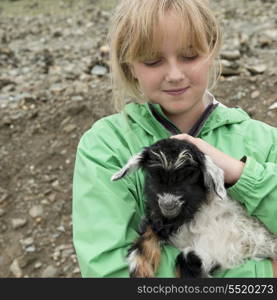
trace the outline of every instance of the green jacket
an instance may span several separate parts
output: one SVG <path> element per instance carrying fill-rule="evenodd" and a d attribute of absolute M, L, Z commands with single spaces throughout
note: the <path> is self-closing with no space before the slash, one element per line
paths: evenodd
<path fill-rule="evenodd" d="M 161 139 L 173 135 L 154 116 L 149 104 L 129 103 L 125 108 L 123 113 L 112 115 L 98 120 L 81 138 L 77 151 L 73 185 L 73 240 L 81 272 L 83 277 L 129 277 L 126 259 L 127 250 L 138 235 L 138 226 L 144 213 L 144 196 L 143 192 L 144 178 L 142 171 L 138 171 L 115 182 L 110 181 L 111 176 L 121 168 L 131 156 L 139 152 L 143 147 L 148 146 Z M 257 218 L 272 232 L 277 235 L 277 133 L 276 129 L 264 123 L 251 119 L 241 108 L 228 108 L 220 104 L 211 113 L 206 121 L 202 124 L 197 136 L 238 160 L 245 156 L 247 160 L 241 177 L 237 183 L 228 189 L 228 195 L 244 204 L 249 214 Z M 230 270 L 220 270 L 213 276 L 220 277 L 273 277 L 273 272 L 270 260 L 266 259 L 260 261 L 248 260 L 240 267 Z M 169 245 L 164 245 L 162 251 L 161 263 L 156 277 L 174 277 L 175 259 L 178 254 L 179 250 Z M 152 105 L 156 113 L 166 119 L 159 105 Z M 176 129 L 176 133 L 181 132 L 167 119 L 171 126 Z"/>

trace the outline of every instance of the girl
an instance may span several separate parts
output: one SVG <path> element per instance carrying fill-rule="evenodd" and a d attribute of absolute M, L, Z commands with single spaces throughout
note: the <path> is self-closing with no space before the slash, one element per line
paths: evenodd
<path fill-rule="evenodd" d="M 77 150 L 73 187 L 73 239 L 81 271 L 83 277 L 129 277 L 126 256 L 128 249 L 138 235 L 138 226 L 144 213 L 143 173 L 139 171 L 116 182 L 111 182 L 110 178 L 126 163 L 130 156 L 159 140 L 170 136 L 191 141 L 212 158 L 225 172 L 225 180 L 229 195 L 243 204 L 250 215 L 259 219 L 270 231 L 277 234 L 277 179 L 277 134 L 276 129 L 258 121 L 253 120 L 240 108 L 227 108 L 215 100 L 208 90 L 214 83 L 216 78 L 221 42 L 221 35 L 216 21 L 205 0 L 123 0 L 117 7 L 111 25 L 110 38 L 112 73 L 116 103 L 121 112 L 99 120 L 82 137 Z M 269 277 L 276 276 L 276 262 L 271 262 L 268 258 L 259 261 L 247 260 L 243 265 L 231 270 L 219 270 L 213 276 L 224 277 Z M 162 250 L 161 262 L 156 277 L 175 277 L 175 260 L 179 250 L 165 243 Z M 126 99 L 131 101 L 124 105 Z"/>

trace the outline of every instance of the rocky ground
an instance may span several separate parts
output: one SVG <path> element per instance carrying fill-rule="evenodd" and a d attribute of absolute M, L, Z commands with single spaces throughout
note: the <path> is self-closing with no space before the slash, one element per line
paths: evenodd
<path fill-rule="evenodd" d="M 71 199 L 72 178 L 76 148 L 81 135 L 98 119 L 114 112 L 111 104 L 111 90 L 108 72 L 109 63 L 105 39 L 111 9 L 116 1 L 85 0 L 77 1 L 1 0 L 0 5 L 0 277 L 81 277 L 72 244 Z M 234 0 L 230 1 L 214 0 L 212 4 L 224 30 L 225 45 L 222 51 L 223 74 L 213 92 L 218 100 L 229 106 L 241 106 L 254 118 L 264 121 L 273 126 L 277 126 L 277 98 L 276 94 L 277 74 L 276 48 L 277 42 L 277 25 L 275 20 L 277 7 L 277 1 L 247 0 Z"/>

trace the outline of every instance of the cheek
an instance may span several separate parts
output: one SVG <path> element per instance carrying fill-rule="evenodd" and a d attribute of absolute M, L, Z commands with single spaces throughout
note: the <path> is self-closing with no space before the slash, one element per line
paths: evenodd
<path fill-rule="evenodd" d="M 194 66 L 190 69 L 190 80 L 196 84 L 201 85 L 206 85 L 208 81 L 209 74 L 210 64 L 209 62 L 205 62 Z"/>
<path fill-rule="evenodd" d="M 160 86 L 161 78 L 159 72 L 155 72 L 154 70 L 145 69 L 147 70 L 141 70 L 138 75 L 137 78 L 141 87 L 147 90 L 151 90 L 152 89 Z"/>

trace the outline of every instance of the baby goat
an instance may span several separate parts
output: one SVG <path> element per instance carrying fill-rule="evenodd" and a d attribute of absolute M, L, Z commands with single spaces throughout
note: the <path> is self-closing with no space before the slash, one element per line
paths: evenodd
<path fill-rule="evenodd" d="M 224 172 L 212 162 L 211 158 L 204 154 L 193 144 L 173 138 L 161 140 L 149 147 L 145 147 L 141 152 L 131 158 L 125 166 L 113 176 L 111 180 L 117 180 L 141 167 L 145 172 L 146 215 L 142 222 L 140 237 L 134 242 L 127 255 L 131 277 L 154 277 L 159 265 L 161 247 L 163 243 L 169 243 L 181 250 L 176 261 L 176 275 L 182 277 L 210 277 L 211 272 L 218 267 L 225 269 L 236 267 L 248 258 L 270 258 L 277 259 L 277 238 L 271 233 L 255 218 L 248 215 L 245 210 L 238 202 L 227 197 L 224 185 Z"/>

